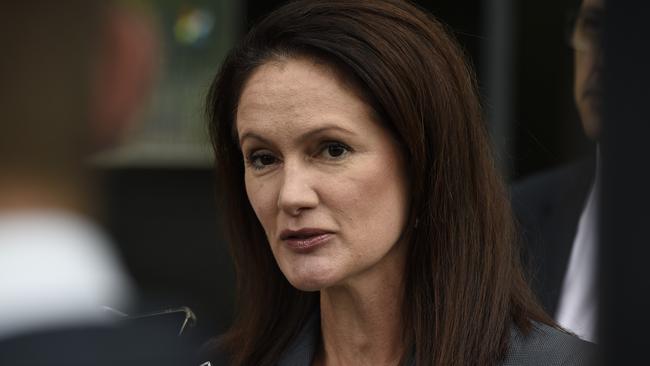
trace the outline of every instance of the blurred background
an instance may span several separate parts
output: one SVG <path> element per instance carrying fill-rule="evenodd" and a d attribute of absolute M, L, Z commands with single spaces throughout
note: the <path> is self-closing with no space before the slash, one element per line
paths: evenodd
<path fill-rule="evenodd" d="M 157 9 L 164 48 L 157 88 L 148 107 L 142 113 L 143 123 L 131 132 L 125 144 L 96 158 L 95 164 L 105 177 L 105 220 L 137 285 L 150 296 L 171 295 L 169 305 L 189 305 L 199 318 L 198 331 L 207 336 L 217 335 L 227 329 L 232 313 L 234 279 L 227 248 L 219 229 L 209 146 L 203 113 L 203 103 L 207 90 L 223 56 L 252 23 L 283 2 L 274 0 L 157 0 L 154 5 Z M 570 161 L 592 150 L 582 132 L 572 97 L 572 53 L 567 43 L 569 1 L 561 0 L 532 1 L 498 0 L 415 1 L 446 23 L 464 48 L 477 74 L 482 100 L 499 165 L 507 181 L 514 181 L 534 173 Z"/>

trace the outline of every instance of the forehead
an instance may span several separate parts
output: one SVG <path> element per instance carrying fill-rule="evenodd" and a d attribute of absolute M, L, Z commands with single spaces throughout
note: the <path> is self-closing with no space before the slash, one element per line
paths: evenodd
<path fill-rule="evenodd" d="M 335 67 L 327 63 L 314 58 L 302 57 L 283 57 L 270 60 L 256 68 L 244 85 L 239 102 L 240 106 L 248 102 L 262 101 L 277 96 L 291 95 L 292 99 L 275 98 L 276 102 L 281 101 L 288 103 L 297 98 L 317 98 L 321 95 L 331 95 L 335 92 L 354 93 L 357 88 Z"/>
<path fill-rule="evenodd" d="M 581 9 L 602 9 L 604 6 L 603 0 L 583 0 L 581 4 Z"/>
<path fill-rule="evenodd" d="M 331 122 L 343 121 L 350 122 L 356 117 L 367 116 L 370 111 L 368 105 L 364 103 L 349 81 L 330 65 L 307 58 L 287 58 L 270 61 L 260 66 L 253 72 L 244 86 L 238 105 L 236 117 L 236 126 L 239 133 L 244 129 L 261 128 L 295 128 L 327 120 Z"/>
<path fill-rule="evenodd" d="M 245 84 L 239 101 L 240 108 L 260 105 L 272 99 L 274 103 L 289 104 L 296 98 L 307 99 L 315 97 L 315 94 L 330 94 L 338 82 L 331 68 L 323 64 L 319 64 L 311 60 L 302 59 L 277 59 L 265 63 L 255 69 Z"/>

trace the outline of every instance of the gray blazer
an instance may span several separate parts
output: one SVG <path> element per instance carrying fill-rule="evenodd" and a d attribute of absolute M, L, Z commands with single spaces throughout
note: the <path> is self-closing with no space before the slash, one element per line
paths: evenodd
<path fill-rule="evenodd" d="M 545 325 L 538 324 L 531 333 L 525 336 L 515 328 L 513 328 L 509 349 L 507 354 L 500 366 L 589 366 L 594 365 L 595 359 L 594 345 L 583 341 L 574 336 Z M 317 343 L 320 336 L 319 316 L 312 316 L 308 323 L 304 326 L 296 340 L 290 345 L 277 365 L 282 366 L 310 366 L 318 345 Z M 410 362 L 409 366 L 415 366 L 415 362 Z"/>

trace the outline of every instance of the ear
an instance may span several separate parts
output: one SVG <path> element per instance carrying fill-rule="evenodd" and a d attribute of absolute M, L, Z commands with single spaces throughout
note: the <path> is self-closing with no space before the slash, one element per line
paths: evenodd
<path fill-rule="evenodd" d="M 97 151 L 115 145 L 134 121 L 137 113 L 148 96 L 157 70 L 159 49 L 157 30 L 152 16 L 124 6 L 115 5 L 108 9 L 99 37 L 99 42 L 91 88 L 90 113 L 90 126 L 93 139 L 93 149 Z"/>

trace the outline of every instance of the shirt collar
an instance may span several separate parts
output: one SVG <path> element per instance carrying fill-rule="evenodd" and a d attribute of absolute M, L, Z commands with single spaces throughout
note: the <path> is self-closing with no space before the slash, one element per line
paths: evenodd
<path fill-rule="evenodd" d="M 102 304 L 122 308 L 128 304 L 132 295 L 130 282 L 117 257 L 109 240 L 95 224 L 86 219 L 67 212 L 50 210 L 42 211 L 31 211 L 0 213 L 0 302 L 0 337 L 51 327 L 108 320 L 108 314 L 101 310 Z"/>

